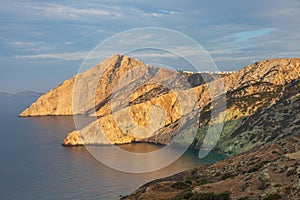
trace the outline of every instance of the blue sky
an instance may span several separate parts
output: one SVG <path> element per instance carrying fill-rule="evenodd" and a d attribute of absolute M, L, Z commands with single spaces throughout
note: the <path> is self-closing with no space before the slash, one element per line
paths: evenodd
<path fill-rule="evenodd" d="M 253 0 L 235 1 L 213 0 L 206 1 L 198 0 L 146 1 L 120 0 L 88 1 L 69 0 L 63 1 L 57 0 L 49 1 L 45 0 L 39 1 L 1 1 L 0 14 L 0 70 L 0 91 L 13 92 L 31 90 L 45 92 L 71 77 L 75 74 L 87 53 L 99 43 L 113 35 L 133 28 L 148 27 L 159 27 L 173 29 L 189 36 L 202 45 L 208 52 L 221 70 L 237 70 L 248 64 L 259 60 L 280 57 L 300 57 L 300 1 L 296 0 Z"/>

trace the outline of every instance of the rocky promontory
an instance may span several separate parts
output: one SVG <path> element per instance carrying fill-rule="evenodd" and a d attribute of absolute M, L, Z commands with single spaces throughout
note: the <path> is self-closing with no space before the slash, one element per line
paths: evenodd
<path fill-rule="evenodd" d="M 230 73 L 191 73 L 160 68 L 148 65 L 136 59 L 121 55 L 114 55 L 90 69 L 73 77 L 42 96 L 28 108 L 22 112 L 19 116 L 66 115 L 79 115 L 94 116 L 96 120 L 79 130 L 75 130 L 66 137 L 63 144 L 70 146 L 74 145 L 103 144 L 121 144 L 139 141 L 163 144 L 168 144 L 176 132 L 176 126 L 190 122 L 190 117 L 196 108 L 200 113 L 199 124 L 199 130 L 195 140 L 192 144 L 194 148 L 200 148 L 209 125 L 224 120 L 224 125 L 220 141 L 217 146 L 218 150 L 230 156 L 252 148 L 244 137 L 236 137 L 236 131 L 245 123 L 245 119 L 262 110 L 276 104 L 293 81 L 299 79 L 300 71 L 300 59 L 284 58 L 261 61 L 250 65 L 236 72 Z M 218 111 L 218 116 L 225 116 L 221 119 L 211 119 L 212 108 L 214 104 L 222 94 L 226 94 L 226 108 Z M 217 89 L 221 84 L 224 88 L 212 99 L 209 88 Z M 230 144 L 234 140 L 235 144 L 234 149 Z M 74 95 L 79 88 L 79 95 Z"/>
<path fill-rule="evenodd" d="M 222 125 L 221 134 L 210 139 L 219 141 L 215 144 L 211 144 L 214 150 L 230 157 L 211 165 L 203 166 L 161 179 L 146 184 L 130 195 L 123 197 L 123 199 L 271 199 L 300 199 L 300 162 L 300 120 L 300 58 L 282 58 L 260 61 L 245 67 L 238 71 L 230 73 L 194 73 L 160 68 L 148 65 L 142 62 L 124 55 L 114 55 L 90 69 L 67 80 L 57 87 L 42 96 L 28 108 L 22 112 L 20 116 L 66 115 L 85 116 L 92 120 L 80 128 L 69 133 L 63 142 L 64 146 L 118 144 L 137 142 L 146 142 L 167 145 L 174 140 L 179 145 L 183 145 L 192 141 L 191 148 L 200 149 L 203 145 L 209 146 L 205 140 L 209 128 L 213 125 Z M 188 133 L 196 127 L 197 131 L 196 136 L 191 139 Z M 175 139 L 179 131 L 184 136 Z M 187 128 L 181 132 L 180 126 Z"/>

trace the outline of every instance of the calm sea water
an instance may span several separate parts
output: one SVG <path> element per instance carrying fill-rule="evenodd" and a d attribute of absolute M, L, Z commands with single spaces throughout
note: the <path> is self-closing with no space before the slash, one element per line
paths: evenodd
<path fill-rule="evenodd" d="M 181 158 L 166 168 L 151 173 L 137 174 L 126 173 L 114 170 L 104 165 L 98 161 L 83 147 L 64 147 L 60 145 L 68 132 L 73 130 L 74 126 L 72 117 L 49 117 L 19 118 L 17 115 L 25 108 L 32 103 L 35 99 L 30 97 L 0 97 L 0 123 L 1 127 L 0 134 L 1 139 L 0 152 L 0 200 L 46 200 L 44 199 L 54 200 L 77 199 L 75 200 L 118 199 L 120 195 L 125 195 L 132 192 L 141 185 L 151 180 L 168 176 L 177 172 L 185 170 L 201 164 L 215 162 L 223 157 L 212 153 L 203 160 L 197 159 L 197 151 L 188 150 Z M 122 147 L 130 151 L 137 151 L 145 149 L 156 149 L 159 147 L 148 144 L 133 144 Z M 103 151 L 110 147 L 103 147 Z"/>

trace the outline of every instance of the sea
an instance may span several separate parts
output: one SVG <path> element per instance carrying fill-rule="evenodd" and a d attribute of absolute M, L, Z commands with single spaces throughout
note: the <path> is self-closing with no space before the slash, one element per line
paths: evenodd
<path fill-rule="evenodd" d="M 129 173 L 118 171 L 107 166 L 94 158 L 84 146 L 78 147 L 65 147 L 61 145 L 64 139 L 69 132 L 75 129 L 73 118 L 70 116 L 57 116 L 31 117 L 19 118 L 18 114 L 36 100 L 36 97 L 16 96 L 0 96 L 0 143 L 0 200 L 87 200 L 118 199 L 122 196 L 129 194 L 142 185 L 152 180 L 169 176 L 175 173 L 201 165 L 212 163 L 224 158 L 224 157 L 213 152 L 201 160 L 198 157 L 198 151 L 189 149 L 175 162 L 164 168 L 153 172 L 143 173 Z M 145 149 L 153 151 L 161 147 L 155 145 L 149 144 L 138 143 L 126 145 L 122 147 L 127 150 L 136 152 Z M 110 146 L 103 146 L 103 152 L 109 151 Z M 127 158 L 123 158 L 118 162 L 123 163 Z"/>

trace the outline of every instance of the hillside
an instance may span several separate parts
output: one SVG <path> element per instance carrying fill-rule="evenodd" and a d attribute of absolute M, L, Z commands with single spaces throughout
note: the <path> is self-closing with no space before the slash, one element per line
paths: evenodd
<path fill-rule="evenodd" d="M 282 96 L 278 102 L 271 106 L 258 112 L 244 120 L 242 124 L 230 135 L 221 143 L 226 147 L 219 147 L 227 150 L 229 146 L 234 146 L 229 150 L 233 152 L 237 149 L 239 151 L 241 142 L 245 145 L 248 150 L 243 153 L 208 166 L 201 166 L 195 169 L 186 171 L 175 175 L 148 183 L 143 186 L 131 195 L 125 197 L 122 199 L 186 199 L 208 195 L 213 196 L 206 193 L 212 193 L 225 195 L 230 194 L 231 199 L 273 199 L 287 199 L 296 200 L 300 198 L 300 97 L 299 95 L 300 83 L 299 79 L 290 83 L 283 92 Z"/>

